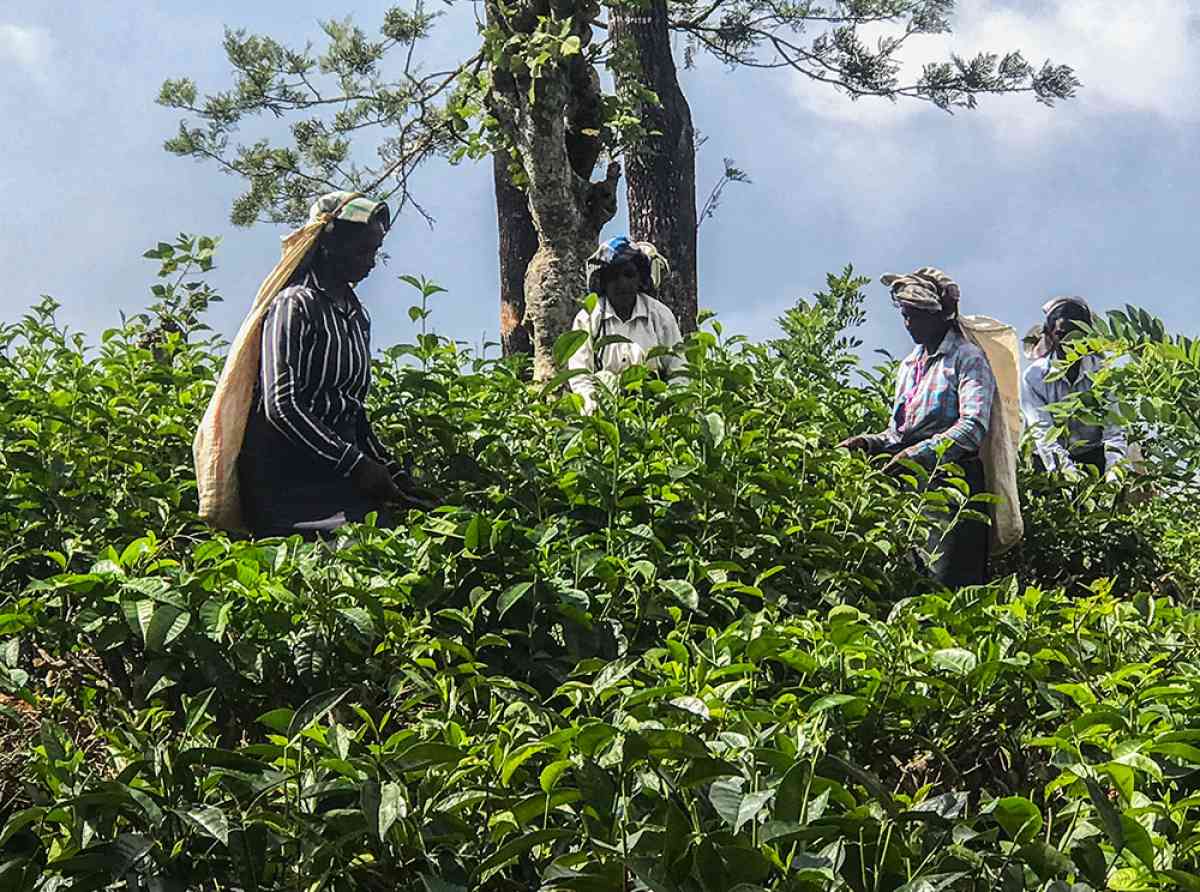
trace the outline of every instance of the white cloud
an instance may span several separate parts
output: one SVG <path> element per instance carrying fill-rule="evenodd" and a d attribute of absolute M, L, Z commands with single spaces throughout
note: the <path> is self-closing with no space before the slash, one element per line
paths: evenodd
<path fill-rule="evenodd" d="M 1147 0 L 1133 5 L 1124 0 L 1040 0 L 1020 8 L 995 0 L 963 0 L 953 22 L 953 34 L 912 38 L 904 56 L 903 74 L 913 78 L 925 62 L 947 59 L 952 51 L 968 58 L 978 52 L 1019 50 L 1035 68 L 1048 59 L 1073 66 L 1084 87 L 1065 106 L 1093 118 L 1115 113 L 1149 113 L 1171 122 L 1200 119 L 1200 92 L 1194 88 L 1200 73 L 1200 39 L 1192 0 Z M 839 122 L 874 128 L 902 125 L 921 115 L 937 112 L 918 102 L 866 98 L 855 102 L 823 85 L 797 75 L 792 86 L 803 107 L 816 115 Z M 1028 146 L 1065 125 L 1064 116 L 1035 104 L 1029 96 L 982 98 L 977 112 L 995 126 L 999 137 Z M 870 42 L 887 31 L 863 32 Z"/>
<path fill-rule="evenodd" d="M 989 42 L 1000 48 L 1018 47 L 1035 66 L 1049 58 L 1072 65 L 1083 84 L 1077 99 L 1092 115 L 1113 112 L 1150 112 L 1167 119 L 1192 119 L 1200 115 L 1200 103 L 1194 81 L 1200 73 L 1197 51 L 1200 47 L 1193 30 L 1193 0 L 1144 0 L 1136 5 L 1114 0 L 1059 0 L 1039 6 L 1035 14 L 1020 13 L 983 0 L 976 0 L 963 10 L 964 38 L 972 49 L 984 49 Z"/>
<path fill-rule="evenodd" d="M 947 59 L 952 51 L 968 57 L 977 52 L 1018 50 L 1036 67 L 1048 59 L 1073 66 L 1083 85 L 1075 98 L 1047 108 L 1027 95 L 981 97 L 977 110 L 958 112 L 953 118 L 922 101 L 867 98 L 856 100 L 795 74 L 787 84 L 803 115 L 811 116 L 812 132 L 830 179 L 846 194 L 847 211 L 862 237 L 912 228 L 914 208 L 926 208 L 931 194 L 943 201 L 974 201 L 977 189 L 1008 205 L 1036 170 L 1055 167 L 1065 146 L 1085 152 L 1088 140 L 1132 144 L 1147 134 L 1186 133 L 1193 122 L 1200 121 L 1200 93 L 1194 86 L 1200 76 L 1200 40 L 1190 0 L 1148 0 L 1132 6 L 1120 0 L 960 0 L 952 34 L 913 38 L 904 55 L 905 74 L 913 79 L 927 61 Z M 987 182 L 1012 176 L 1013 195 L 987 193 Z M 962 182 L 974 183 L 971 194 L 959 194 Z M 865 36 L 872 41 L 886 32 L 880 30 Z M 1131 125 L 1131 115 L 1141 116 L 1141 124 Z"/>
<path fill-rule="evenodd" d="M 23 27 L 18 25 L 0 23 L 0 70 L 11 64 L 23 69 L 38 80 L 45 80 L 49 73 L 48 65 L 51 58 L 54 41 L 46 29 L 37 27 Z"/>

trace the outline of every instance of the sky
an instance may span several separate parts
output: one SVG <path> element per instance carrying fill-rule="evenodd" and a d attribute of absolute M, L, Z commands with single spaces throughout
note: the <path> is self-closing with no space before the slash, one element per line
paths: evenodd
<path fill-rule="evenodd" d="M 717 215 L 699 230 L 700 306 L 715 309 L 727 332 L 771 338 L 781 313 L 848 263 L 869 277 L 933 264 L 949 272 L 963 288 L 963 311 L 997 316 L 1022 332 L 1040 320 L 1039 305 L 1057 293 L 1081 294 L 1100 310 L 1134 303 L 1162 316 L 1174 330 L 1196 333 L 1197 209 L 1200 199 L 1200 0 L 960 0 L 952 33 L 915 40 L 905 60 L 911 71 L 946 54 L 1020 49 L 1037 66 L 1047 58 L 1074 66 L 1083 85 L 1077 97 L 1047 109 L 1026 96 L 982 98 L 978 109 L 952 115 L 915 101 L 852 100 L 790 71 L 731 70 L 703 57 L 680 77 L 697 127 L 707 138 L 697 161 L 701 202 L 731 157 L 753 182 L 729 186 Z M 8 274 L 0 301 L 0 322 L 13 321 L 44 293 L 62 303 L 61 320 L 94 335 L 147 304 L 156 269 L 142 251 L 183 231 L 222 237 L 212 281 L 226 299 L 210 318 L 216 330 L 231 335 L 278 254 L 282 226 L 235 228 L 228 211 L 242 184 L 209 165 L 169 155 L 161 147 L 181 118 L 153 101 L 164 78 L 192 76 L 203 92 L 224 89 L 231 81 L 221 47 L 224 26 L 244 28 L 296 45 L 320 38 L 319 19 L 348 14 L 371 32 L 381 23 L 387 0 L 186 3 L 169 0 L 0 0 L 0 190 L 7 210 L 0 218 L 0 265 Z M 438 222 L 432 229 L 416 214 L 402 215 L 388 239 L 389 262 L 359 288 L 374 317 L 376 347 L 409 339 L 411 291 L 395 279 L 401 273 L 422 274 L 449 289 L 436 299 L 433 325 L 440 333 L 475 344 L 497 338 L 497 246 L 490 163 L 450 165 L 434 160 L 420 171 L 415 191 Z M 469 6 L 460 4 L 441 21 L 421 53 L 431 64 L 471 53 L 476 37 Z M 867 347 L 906 350 L 904 332 L 882 286 L 868 286 Z M 624 210 L 603 236 L 624 231 Z"/>

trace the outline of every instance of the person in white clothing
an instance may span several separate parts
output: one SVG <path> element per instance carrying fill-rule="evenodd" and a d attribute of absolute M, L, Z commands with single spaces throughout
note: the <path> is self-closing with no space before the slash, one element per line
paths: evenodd
<path fill-rule="evenodd" d="M 647 358 L 647 354 L 656 347 L 673 348 L 683 339 L 673 312 L 655 297 L 661 277 L 668 269 L 666 262 L 649 243 L 634 243 L 621 235 L 601 245 L 588 261 L 588 288 L 600 298 L 591 312 L 583 308 L 576 317 L 572 328 L 588 332 L 588 338 L 568 361 L 568 368 L 585 370 L 593 374 L 579 374 L 570 379 L 570 387 L 583 398 L 585 411 L 590 414 L 596 407 L 596 388 L 600 383 L 612 388 L 618 375 L 631 366 L 644 363 L 650 370 L 668 374 L 680 371 L 684 363 L 677 355 L 665 354 Z M 613 335 L 628 341 L 603 343 Z"/>
<path fill-rule="evenodd" d="M 1061 439 L 1050 435 L 1057 423 L 1049 410 L 1050 405 L 1064 401 L 1071 395 L 1091 391 L 1093 384 L 1092 378 L 1100 365 L 1100 359 L 1093 355 L 1082 357 L 1068 367 L 1063 375 L 1047 380 L 1066 357 L 1065 343 L 1080 332 L 1080 325 L 1091 325 L 1092 313 L 1086 301 L 1078 297 L 1058 297 L 1044 304 L 1045 323 L 1040 330 L 1040 337 L 1029 352 L 1033 361 L 1023 374 L 1021 399 L 1022 411 L 1027 425 L 1034 431 L 1036 460 L 1040 470 L 1071 472 L 1089 464 L 1102 474 L 1109 472 L 1127 456 L 1127 442 L 1122 428 L 1114 424 L 1099 426 L 1072 419 L 1067 422 L 1067 435 Z"/>

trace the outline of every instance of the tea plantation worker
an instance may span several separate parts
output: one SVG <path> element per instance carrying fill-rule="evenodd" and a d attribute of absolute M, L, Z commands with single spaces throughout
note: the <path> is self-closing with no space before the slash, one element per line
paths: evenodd
<path fill-rule="evenodd" d="M 568 369 L 583 369 L 597 374 L 579 374 L 570 379 L 570 387 L 583 398 L 586 412 L 595 411 L 597 383 L 611 384 L 622 371 L 635 364 L 644 364 L 653 371 L 667 373 L 678 372 L 684 363 L 679 357 L 667 354 L 647 359 L 646 354 L 656 347 L 675 347 L 683 338 L 673 312 L 655 297 L 662 276 L 670 271 L 666 262 L 648 242 L 631 242 L 626 236 L 618 236 L 601 245 L 588 261 L 588 288 L 600 297 L 592 312 L 582 309 L 574 320 L 573 329 L 587 331 L 588 338 L 568 361 Z M 608 336 L 623 336 L 630 341 L 599 345 Z"/>
<path fill-rule="evenodd" d="M 263 322 L 260 372 L 237 466 L 243 508 L 250 531 L 261 537 L 300 534 L 309 539 L 375 511 L 386 522 L 385 506 L 400 499 L 406 476 L 375 435 L 364 408 L 371 381 L 370 319 L 353 288 L 370 274 L 391 221 L 388 205 L 349 193 L 335 192 L 321 197 L 311 208 L 310 220 L 337 210 L 336 217 L 323 229 L 312 252 L 271 305 Z"/>
<path fill-rule="evenodd" d="M 1069 366 L 1061 377 L 1047 380 L 1066 357 L 1066 343 L 1082 332 L 1081 325 L 1090 325 L 1094 316 L 1084 298 L 1070 296 L 1053 298 L 1042 307 L 1045 322 L 1040 331 L 1041 336 L 1030 352 L 1031 363 L 1023 374 L 1021 393 L 1022 411 L 1027 424 L 1035 433 L 1035 462 L 1040 470 L 1073 471 L 1089 464 L 1102 474 L 1113 469 L 1127 455 L 1127 445 L 1123 429 L 1118 425 L 1095 426 L 1074 419 L 1068 420 L 1065 438 L 1059 439 L 1050 434 L 1056 422 L 1048 410 L 1049 406 L 1067 399 L 1070 395 L 1091 391 L 1093 384 L 1092 377 L 1100 365 L 1101 359 L 1094 355 L 1081 357 Z"/>
<path fill-rule="evenodd" d="M 912 460 L 931 470 L 939 463 L 953 462 L 961 466 L 972 495 L 985 490 L 984 469 L 978 453 L 988 431 L 997 390 L 996 379 L 982 349 L 966 338 L 957 323 L 960 292 L 956 283 L 943 272 L 928 266 L 907 275 L 884 275 L 880 281 L 888 287 L 916 348 L 899 364 L 893 409 L 888 429 L 879 434 L 851 437 L 839 445 L 873 454 L 893 455 L 885 470 L 889 475 L 903 472 L 902 458 Z M 933 578 L 950 588 L 984 583 L 989 552 L 989 528 L 984 522 L 966 518 L 944 533 L 933 531 L 928 548 L 942 554 L 929 569 Z M 944 444 L 947 449 L 939 460 L 937 449 Z"/>

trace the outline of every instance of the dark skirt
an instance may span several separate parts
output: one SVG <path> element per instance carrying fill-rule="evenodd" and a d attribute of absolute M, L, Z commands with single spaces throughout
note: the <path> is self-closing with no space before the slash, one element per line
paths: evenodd
<path fill-rule="evenodd" d="M 986 581 L 990 544 L 990 528 L 985 522 L 972 519 L 962 519 L 947 530 L 933 530 L 926 545 L 929 552 L 940 552 L 940 557 L 928 567 L 929 574 L 943 585 L 952 590 L 971 585 L 981 585 Z M 957 464 L 962 468 L 972 496 L 987 491 L 982 463 L 977 455 L 957 460 Z M 983 513 L 988 513 L 988 506 L 976 503 L 972 508 Z"/>
<path fill-rule="evenodd" d="M 382 517 L 383 506 L 375 504 L 359 493 L 349 478 L 333 471 L 308 451 L 294 445 L 269 422 L 260 406 L 251 412 L 238 462 L 239 485 L 244 516 L 255 538 L 300 535 L 311 541 L 347 522 L 360 522 L 372 511 L 380 512 Z M 351 443 L 355 440 L 353 429 L 337 432 Z"/>

